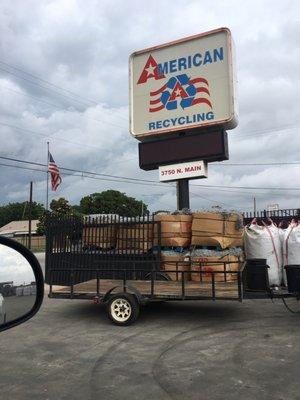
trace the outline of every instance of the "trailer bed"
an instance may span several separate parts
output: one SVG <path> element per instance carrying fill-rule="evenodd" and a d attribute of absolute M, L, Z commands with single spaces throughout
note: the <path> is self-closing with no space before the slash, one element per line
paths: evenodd
<path fill-rule="evenodd" d="M 126 287 L 129 292 L 131 287 L 138 291 L 144 298 L 155 299 L 167 299 L 171 300 L 190 299 L 204 299 L 241 300 L 241 294 L 239 291 L 239 286 L 237 282 L 217 282 L 212 286 L 212 282 L 176 281 L 158 281 L 126 280 Z M 111 289 L 115 287 L 119 287 L 119 292 L 123 290 L 124 280 L 116 280 L 100 279 L 98 285 L 97 291 L 97 280 L 95 279 L 89 281 L 72 286 L 66 286 L 50 291 L 49 297 L 60 298 L 73 298 L 92 299 L 97 296 L 101 298 Z"/>

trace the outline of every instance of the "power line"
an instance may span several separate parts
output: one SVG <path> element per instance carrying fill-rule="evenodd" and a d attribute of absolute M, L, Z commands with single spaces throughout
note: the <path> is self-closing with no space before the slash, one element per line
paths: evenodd
<path fill-rule="evenodd" d="M 102 177 L 87 175 L 83 173 L 79 174 L 78 173 L 60 172 L 64 176 L 68 176 L 91 179 L 102 181 L 108 181 L 114 183 L 127 183 L 145 186 L 156 186 L 161 187 L 166 185 L 153 181 L 145 182 L 124 180 L 122 179 L 113 179 Z M 47 170 L 15 165 L 10 164 L 0 163 L 0 166 L 16 168 L 24 170 L 28 170 L 45 174 L 47 173 Z M 224 205 L 233 209 L 238 209 L 241 207 L 232 207 L 232 204 L 225 203 L 221 201 L 205 197 L 198 194 L 194 192 L 191 192 L 192 195 L 213 203 L 218 203 Z M 32 163 L 39 166 L 46 166 L 45 164 Z M 217 189 L 213 190 L 219 192 L 225 190 Z M 300 195 L 292 195 L 295 197 L 300 197 Z M 226 191 L 229 195 L 232 191 Z M 152 196 L 161 196 L 155 194 Z M 246 192 L 249 196 L 251 193 Z M 4 157 L 0 157 L 0 158 L 8 159 Z M 237 192 L 240 194 L 245 192 Z M 211 190 L 205 187 L 204 189 Z M 61 166 L 60 169 L 64 169 Z M 169 186 L 173 188 L 175 186 Z M 263 195 L 261 192 L 259 195 Z M 197 185 L 192 185 L 195 186 Z"/>
<path fill-rule="evenodd" d="M 208 165 L 210 166 L 268 166 L 293 165 L 299 165 L 300 163 L 300 161 L 295 161 L 297 162 L 282 162 L 264 163 L 212 163 Z"/>
<path fill-rule="evenodd" d="M 158 183 L 157 181 L 151 180 L 141 179 L 137 178 L 133 178 L 108 174 L 104 174 L 93 172 L 75 169 L 68 168 L 58 165 L 59 169 L 71 172 L 76 172 L 78 173 L 91 175 L 100 176 L 119 179 L 130 180 L 149 183 Z M 33 165 L 45 167 L 47 168 L 47 164 L 34 162 L 25 160 L 22 160 L 15 158 L 0 156 L 0 159 L 21 163 Z M 164 183 L 160 183 L 160 185 L 165 185 Z"/>
<path fill-rule="evenodd" d="M 294 165 L 300 165 L 300 161 L 297 161 L 293 162 L 276 162 L 256 163 L 235 163 L 219 162 L 209 163 L 209 167 L 213 167 L 216 166 L 220 167 L 229 166 L 246 166 L 244 167 L 251 166 L 267 166 Z M 125 162 L 130 161 L 137 160 L 137 157 L 136 157 L 125 160 L 123 161 Z"/>
<path fill-rule="evenodd" d="M 95 172 L 88 171 L 68 168 L 59 165 L 59 169 L 66 171 L 83 174 L 94 176 L 99 176 L 108 178 L 119 179 L 128 181 L 132 181 L 156 184 L 163 185 L 167 185 L 164 183 L 158 183 L 157 181 L 153 180 L 120 176 L 109 174 L 103 174 Z M 236 189 L 257 190 L 261 190 L 288 191 L 286 190 L 299 191 L 300 188 L 290 187 L 257 187 L 235 186 L 213 185 L 201 185 L 193 184 L 192 187 L 200 187 L 204 189 L 216 188 L 223 189 L 226 191 L 230 192 L 230 189 Z M 0 156 L 0 159 L 21 163 L 39 166 L 47 167 L 47 164 L 39 163 L 10 157 Z"/>
<path fill-rule="evenodd" d="M 33 84 L 39 86 L 44 89 L 53 91 L 57 94 L 61 96 L 69 98 L 73 101 L 82 102 L 76 98 L 83 99 L 85 103 L 89 103 L 92 104 L 97 105 L 101 102 L 85 97 L 68 89 L 64 88 L 49 81 L 38 76 L 28 72 L 18 67 L 16 67 L 4 61 L 0 60 L 0 63 L 4 65 L 9 68 L 31 77 L 57 89 L 64 92 L 69 93 L 69 95 L 67 96 L 60 93 L 55 90 L 43 86 L 38 83 L 28 79 L 2 67 L 0 69 L 21 79 L 28 81 Z M 256 136 L 256 134 L 260 135 L 266 133 L 271 133 L 278 132 L 290 129 L 294 129 L 300 126 L 299 124 L 287 125 L 277 128 L 250 131 L 246 132 L 246 135 L 242 135 L 237 139 L 242 139 L 251 136 Z M 239 130 L 235 130 L 230 134 L 239 134 Z M 127 121 L 128 120 L 118 114 L 118 117 L 123 119 Z"/>
<path fill-rule="evenodd" d="M 161 187 L 162 185 L 163 184 L 155 183 L 148 183 L 132 181 L 127 181 L 119 179 L 114 179 L 102 178 L 95 176 L 91 176 L 83 174 L 79 175 L 75 173 L 74 174 L 66 172 L 61 172 L 62 175 L 65 175 L 75 177 L 85 178 L 98 180 L 102 181 L 106 181 L 120 183 L 126 183 L 147 186 L 157 186 Z M 46 174 L 48 170 L 45 170 L 34 168 L 27 167 L 8 164 L 2 163 L 0 163 L 0 166 L 16 168 L 38 172 L 40 172 Z"/>
<path fill-rule="evenodd" d="M 268 128 L 250 131 L 246 131 L 246 134 L 251 133 L 251 132 L 255 134 L 256 133 L 266 133 L 270 132 L 279 131 L 287 129 L 293 129 L 300 126 L 299 122 L 298 124 L 286 124 L 280 127 L 277 126 L 276 128 Z M 231 134 L 240 134 L 239 129 L 238 129 L 231 131 Z"/>
<path fill-rule="evenodd" d="M 70 140 L 59 138 L 54 137 L 49 134 L 45 134 L 38 132 L 25 128 L 20 127 L 3 122 L 0 122 L 0 125 L 6 126 L 10 128 L 22 131 L 28 132 L 35 135 L 40 136 L 47 138 L 51 138 L 51 140 L 64 142 L 68 143 L 82 147 L 82 146 L 87 147 L 98 149 L 102 149 L 99 147 L 90 145 L 82 143 L 70 141 Z"/>
<path fill-rule="evenodd" d="M 89 145 L 83 143 L 75 142 L 65 139 L 54 137 L 49 134 L 45 134 L 35 131 L 25 128 L 20 127 L 3 122 L 0 122 L 0 125 L 6 126 L 10 128 L 14 129 L 31 133 L 35 135 L 40 136 L 47 138 L 51 138 L 51 140 L 64 142 L 68 143 L 82 147 L 87 147 L 95 149 L 99 149 L 103 150 L 101 147 Z M 130 161 L 131 159 L 127 160 L 123 160 L 113 162 L 116 164 Z"/>
<path fill-rule="evenodd" d="M 27 75 L 42 82 L 55 88 L 65 92 L 71 94 L 71 96 L 77 97 L 83 99 L 85 102 L 90 103 L 94 103 L 96 106 L 99 102 L 92 100 L 80 95 L 73 92 L 60 86 L 56 85 L 49 81 L 28 72 L 17 67 L 11 65 L 5 62 L 0 60 L 0 63 L 6 65 L 7 67 L 12 68 L 17 71 Z"/>
<path fill-rule="evenodd" d="M 80 104 L 86 107 L 87 107 L 87 104 L 81 101 L 71 97 L 63 94 L 51 88 L 48 88 L 42 85 L 38 82 L 36 82 L 25 77 L 17 74 L 2 67 L 0 67 L 0 71 L 1 70 L 18 78 L 32 84 L 37 86 L 42 89 L 50 91 L 66 99 L 71 100 Z"/>
<path fill-rule="evenodd" d="M 242 209 L 239 207 L 233 207 L 231 203 L 229 206 L 229 204 L 222 202 L 221 201 L 208 198 L 205 197 L 197 194 L 193 192 L 191 192 L 192 195 L 203 199 L 209 201 L 213 203 L 216 203 L 224 205 L 227 207 L 230 207 L 232 209 Z"/>
<path fill-rule="evenodd" d="M 60 93 L 49 88 L 45 87 L 41 85 L 36 82 L 29 80 L 10 71 L 0 67 L 0 69 L 21 79 L 23 79 L 39 86 L 43 88 L 44 89 L 53 91 L 58 94 L 64 97 L 70 98 L 73 101 L 81 102 L 83 105 L 82 101 L 75 99 L 78 98 L 83 99 L 85 103 L 88 103 L 96 105 L 100 104 L 100 101 L 93 100 L 85 97 L 55 84 L 36 75 L 30 73 L 20 68 L 14 66 L 5 62 L 0 60 L 0 63 L 21 73 L 31 77 L 55 88 L 70 94 L 69 96 L 63 95 Z M 118 114 L 118 118 L 120 118 L 126 121 L 129 121 L 123 117 L 119 115 Z"/>
<path fill-rule="evenodd" d="M 299 123 L 298 125 L 284 126 L 286 127 L 278 128 L 268 129 L 257 131 L 247 132 L 249 133 L 244 134 L 237 138 L 234 139 L 237 140 L 237 141 L 253 137 L 267 135 L 274 133 L 279 134 L 288 133 L 285 131 L 296 129 L 300 128 L 299 127 Z M 236 134 L 239 132 L 232 132 Z"/>
<path fill-rule="evenodd" d="M 18 91 L 15 90 L 2 85 L 0 85 L 1 88 L 17 94 L 27 97 L 32 98 L 39 102 L 43 103 L 52 107 L 60 108 L 61 110 L 61 105 L 56 104 L 48 102 L 44 100 L 43 100 L 36 96 L 30 95 L 29 94 Z"/>
<path fill-rule="evenodd" d="M 236 189 L 238 190 L 224 189 L 206 187 L 202 187 L 201 190 L 212 191 L 223 192 L 229 194 L 235 194 L 247 196 L 253 196 L 253 191 L 249 191 L 247 192 L 242 190 Z M 269 194 L 270 193 L 275 196 L 282 196 L 283 194 L 282 192 L 278 192 L 275 190 L 268 190 L 265 192 L 259 192 L 255 191 L 255 196 L 265 196 Z M 296 195 L 298 194 L 293 193 L 293 197 L 300 197 L 300 194 Z M 289 194 L 290 196 L 289 190 L 286 190 L 288 196 Z M 195 187 L 195 184 L 190 186 Z"/>
<path fill-rule="evenodd" d="M 300 189 L 300 188 L 283 187 L 277 188 L 279 187 L 257 187 L 233 186 L 215 185 L 199 185 L 195 184 L 197 185 L 190 185 L 193 186 L 207 188 L 229 188 L 240 189 L 259 190 L 277 190 L 282 191 L 291 190 L 295 190 L 299 191 Z"/>
<path fill-rule="evenodd" d="M 38 97 L 26 94 L 1 85 L 0 86 L 1 88 L 15 93 L 21 95 L 31 98 L 36 99 L 34 100 L 48 105 L 49 105 L 58 109 L 62 111 L 62 110 L 61 106 L 56 104 L 50 103 L 46 101 L 39 99 Z M 76 111 L 79 112 L 75 115 L 79 116 L 84 119 L 94 121 L 101 124 L 105 124 L 117 127 L 121 129 L 125 129 L 125 127 L 106 120 L 102 120 L 86 116 L 81 113 L 82 112 Z M 68 110 L 63 110 L 67 112 L 72 112 L 71 111 L 67 109 Z"/>

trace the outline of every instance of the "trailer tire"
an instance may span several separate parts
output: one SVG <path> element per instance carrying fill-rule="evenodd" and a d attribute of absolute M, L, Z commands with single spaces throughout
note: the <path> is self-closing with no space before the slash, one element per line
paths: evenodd
<path fill-rule="evenodd" d="M 107 310 L 108 316 L 113 323 L 120 326 L 126 326 L 131 324 L 136 321 L 139 315 L 140 309 L 139 303 L 134 295 L 126 293 L 118 293 L 111 296 L 110 297 L 107 304 Z"/>

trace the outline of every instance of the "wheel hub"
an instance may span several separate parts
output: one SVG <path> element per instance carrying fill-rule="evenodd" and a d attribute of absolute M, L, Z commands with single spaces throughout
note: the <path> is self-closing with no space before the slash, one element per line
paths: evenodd
<path fill-rule="evenodd" d="M 132 312 L 130 303 L 127 300 L 123 299 L 116 299 L 112 302 L 111 307 L 111 313 L 114 319 L 120 322 L 124 322 L 128 320 L 130 317 Z"/>

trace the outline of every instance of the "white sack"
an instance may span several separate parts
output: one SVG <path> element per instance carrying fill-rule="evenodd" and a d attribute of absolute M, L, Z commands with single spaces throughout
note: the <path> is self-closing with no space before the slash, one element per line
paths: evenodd
<path fill-rule="evenodd" d="M 300 265 L 300 224 L 293 221 L 285 232 L 283 244 L 283 261 L 284 265 Z M 287 285 L 285 273 L 284 278 L 285 283 Z"/>
<path fill-rule="evenodd" d="M 290 230 L 290 225 L 288 228 L 282 229 L 284 228 L 279 228 L 279 233 L 281 245 L 282 261 L 282 273 L 284 285 L 287 286 L 287 279 L 286 272 L 284 268 L 284 265 L 286 265 L 284 251 L 284 244 L 286 235 Z"/>
<path fill-rule="evenodd" d="M 246 257 L 247 259 L 262 258 L 267 260 L 267 265 L 271 268 L 268 268 L 268 273 L 270 285 L 275 285 L 279 286 L 281 284 L 282 276 L 282 254 L 279 230 L 273 223 L 268 226 L 259 226 L 253 221 L 250 226 L 246 226 L 244 230 L 244 241 Z"/>

